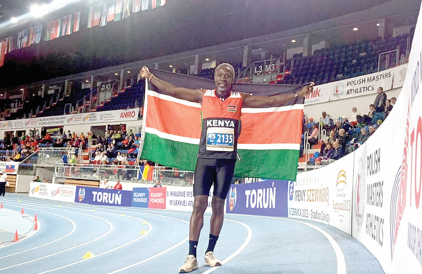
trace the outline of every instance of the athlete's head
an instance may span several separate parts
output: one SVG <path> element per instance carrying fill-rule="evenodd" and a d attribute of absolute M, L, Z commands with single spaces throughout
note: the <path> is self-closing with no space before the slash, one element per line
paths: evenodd
<path fill-rule="evenodd" d="M 217 95 L 222 96 L 227 96 L 229 93 L 231 89 L 232 83 L 235 77 L 235 71 L 232 65 L 231 65 L 227 63 L 223 63 L 219 65 L 218 65 L 215 70 L 215 82 L 217 93 Z"/>

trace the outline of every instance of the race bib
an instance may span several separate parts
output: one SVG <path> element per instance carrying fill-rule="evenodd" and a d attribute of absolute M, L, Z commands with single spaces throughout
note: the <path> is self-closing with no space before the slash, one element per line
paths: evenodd
<path fill-rule="evenodd" d="M 206 150 L 211 151 L 234 151 L 234 130 L 235 129 L 231 128 L 209 127 L 207 130 Z"/>

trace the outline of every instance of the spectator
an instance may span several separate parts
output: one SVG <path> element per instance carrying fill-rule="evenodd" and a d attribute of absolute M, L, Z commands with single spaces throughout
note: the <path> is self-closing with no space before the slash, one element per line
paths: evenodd
<path fill-rule="evenodd" d="M 342 124 L 341 121 L 337 120 L 335 123 L 334 129 L 337 134 L 340 129 Z"/>
<path fill-rule="evenodd" d="M 352 110 L 352 115 L 350 117 L 350 124 L 354 127 L 356 127 L 358 123 L 358 116 L 360 116 L 360 113 L 358 112 L 356 107 L 353 107 Z"/>
<path fill-rule="evenodd" d="M 115 164 L 122 164 L 124 160 L 124 158 L 121 152 L 119 151 L 118 150 L 117 156 L 114 161 Z"/>
<path fill-rule="evenodd" d="M 101 151 L 96 151 L 95 154 L 95 156 L 93 160 L 93 164 L 101 164 L 101 160 L 102 156 L 100 152 Z"/>
<path fill-rule="evenodd" d="M 331 157 L 334 152 L 333 145 L 331 143 L 327 143 L 322 153 L 322 158 L 326 160 L 331 158 Z"/>
<path fill-rule="evenodd" d="M 372 120 L 375 112 L 375 107 L 372 103 L 370 106 L 369 104 L 370 112 L 369 110 L 368 115 L 364 115 L 363 118 L 363 123 L 367 124 L 371 123 Z"/>
<path fill-rule="evenodd" d="M 364 143 L 365 143 L 369 136 L 367 133 L 367 132 L 366 128 L 362 128 L 359 136 L 358 139 L 353 138 L 351 142 L 351 146 L 349 148 L 349 153 L 352 152 L 358 148 Z"/>
<path fill-rule="evenodd" d="M 374 127 L 373 126 L 369 126 L 369 136 L 372 136 L 375 132 L 376 131 Z"/>
<path fill-rule="evenodd" d="M 40 180 L 39 176 L 36 176 L 33 181 L 36 182 L 41 182 L 41 178 Z"/>
<path fill-rule="evenodd" d="M 384 112 L 386 103 L 387 96 L 384 92 L 382 87 L 379 87 L 377 90 L 377 95 L 375 99 L 374 104 L 376 112 L 380 113 Z"/>
<path fill-rule="evenodd" d="M 391 104 L 393 107 L 396 103 L 396 99 L 397 100 L 395 97 L 392 97 L 391 100 Z"/>
<path fill-rule="evenodd" d="M 107 156 L 103 151 L 101 154 L 101 164 L 109 164 L 109 160 Z"/>
<path fill-rule="evenodd" d="M 344 132 L 348 132 L 353 128 L 352 126 L 349 122 L 346 116 L 344 116 L 342 117 L 342 121 L 341 128 L 342 128 L 346 131 Z"/>
<path fill-rule="evenodd" d="M 110 182 L 106 179 L 105 179 L 102 184 L 102 187 L 105 189 L 110 189 L 114 188 L 111 182 Z"/>
<path fill-rule="evenodd" d="M 0 178 L 0 195 L 1 195 L 5 196 L 6 189 L 6 185 L 7 187 L 9 185 L 7 181 L 7 175 L 4 170 L 3 173 L 1 177 Z"/>
<path fill-rule="evenodd" d="M 331 127 L 331 120 L 329 116 L 328 117 L 325 111 L 323 112 L 322 113 L 322 117 L 320 119 L 320 124 L 323 128 L 328 129 L 332 128 Z"/>
<path fill-rule="evenodd" d="M 344 155 L 346 147 L 346 146 L 349 140 L 349 137 L 344 128 L 341 128 L 338 133 L 337 141 L 339 144 L 343 152 Z"/>
<path fill-rule="evenodd" d="M 14 155 L 12 159 L 13 161 L 17 161 L 18 162 L 23 160 L 22 157 L 22 156 L 18 150 L 15 155 Z"/>
<path fill-rule="evenodd" d="M 117 189 L 122 190 L 122 184 L 121 184 L 119 179 L 118 179 L 115 186 L 114 185 L 114 189 Z"/>
<path fill-rule="evenodd" d="M 390 100 L 388 98 L 386 101 L 385 113 L 384 111 L 385 115 L 385 118 L 384 119 L 388 116 L 393 108 L 393 105 L 392 105 Z"/>
<path fill-rule="evenodd" d="M 159 180 L 157 181 L 156 181 L 153 187 L 162 187 L 162 186 Z"/>
<path fill-rule="evenodd" d="M 344 153 L 339 143 L 340 142 L 335 142 L 333 143 L 334 151 L 331 158 L 329 159 L 337 160 L 343 157 L 344 155 Z"/>
<path fill-rule="evenodd" d="M 62 160 L 64 164 L 68 164 L 68 156 L 66 152 L 61 152 L 63 153 L 62 158 Z"/>
<path fill-rule="evenodd" d="M 310 136 L 308 136 L 308 142 L 312 145 L 313 145 L 317 144 L 318 140 L 318 136 L 319 132 L 318 126 L 317 124 L 313 124 L 313 128 L 312 132 Z"/>

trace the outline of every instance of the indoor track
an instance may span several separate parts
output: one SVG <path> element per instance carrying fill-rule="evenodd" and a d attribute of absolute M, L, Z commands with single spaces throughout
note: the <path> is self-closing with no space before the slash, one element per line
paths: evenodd
<path fill-rule="evenodd" d="M 28 197 L 27 195 L 7 193 L 6 197 L 0 197 L 0 201 L 6 210 L 13 210 L 20 215 L 22 207 L 32 217 L 37 214 L 40 225 L 39 230 L 34 233 L 21 236 L 19 241 L 12 244 L 12 238 L 6 241 L 7 233 L 0 238 L 0 273 L 176 273 L 186 258 L 188 246 L 189 213 L 135 208 L 131 207 L 111 207 L 59 202 Z M 216 256 L 223 261 L 223 266 L 218 268 L 205 267 L 203 256 L 208 243 L 209 223 L 209 215 L 206 216 L 198 248 L 199 269 L 191 273 L 372 273 L 384 273 L 376 258 L 361 244 L 350 236 L 337 229 L 324 224 L 293 219 L 250 216 L 227 214 L 223 229 L 215 250 Z M 83 260 L 82 256 L 91 251 L 95 256 Z M 0 230 L 7 224 L 0 224 Z M 6 226 L 13 226 L 12 222 Z M 11 238 L 13 233 L 8 233 Z"/>

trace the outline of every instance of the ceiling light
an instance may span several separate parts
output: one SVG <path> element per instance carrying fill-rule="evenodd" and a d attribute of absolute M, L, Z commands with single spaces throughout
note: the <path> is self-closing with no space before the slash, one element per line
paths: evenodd
<path fill-rule="evenodd" d="M 89 83 L 89 80 L 85 80 L 86 83 Z"/>
<path fill-rule="evenodd" d="M 118 76 L 119 74 L 117 72 L 113 75 Z"/>
<path fill-rule="evenodd" d="M 291 40 L 292 43 L 296 43 L 296 40 L 294 39 Z"/>
<path fill-rule="evenodd" d="M 11 20 L 12 23 L 17 23 L 18 21 L 18 19 L 14 17 L 12 17 Z"/>
<path fill-rule="evenodd" d="M 205 58 L 205 61 L 209 61 L 210 59 L 209 58 Z"/>
<path fill-rule="evenodd" d="M 358 29 L 359 28 L 355 27 L 351 30 L 356 31 L 358 31 Z"/>
<path fill-rule="evenodd" d="M 174 65 L 169 65 L 170 68 L 174 67 L 172 66 Z"/>
<path fill-rule="evenodd" d="M 132 72 L 129 70 L 126 72 L 129 74 Z"/>
<path fill-rule="evenodd" d="M 380 25 L 380 23 L 375 24 L 377 25 L 378 28 Z"/>
<path fill-rule="evenodd" d="M 50 12 L 51 7 L 48 7 L 50 6 L 43 4 L 45 5 L 39 6 L 40 5 L 35 5 L 31 6 L 31 14 L 35 17 L 41 17 L 49 12 Z"/>
<path fill-rule="evenodd" d="M 22 89 L 19 90 L 24 91 L 23 87 Z"/>

